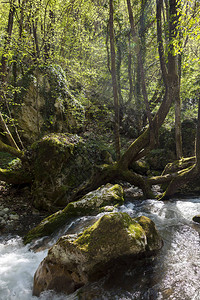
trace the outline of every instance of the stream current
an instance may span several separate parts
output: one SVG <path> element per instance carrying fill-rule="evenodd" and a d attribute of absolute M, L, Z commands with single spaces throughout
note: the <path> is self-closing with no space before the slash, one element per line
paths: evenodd
<path fill-rule="evenodd" d="M 164 246 L 159 252 L 156 257 L 147 258 L 143 259 L 136 263 L 125 264 L 121 263 L 103 278 L 97 282 L 89 284 L 80 290 L 70 295 L 55 294 L 51 291 L 44 292 L 39 298 L 32 296 L 33 276 L 39 264 L 47 254 L 47 248 L 55 242 L 59 235 L 65 233 L 71 233 L 80 232 L 87 226 L 93 223 L 100 215 L 96 217 L 84 217 L 75 219 L 68 224 L 58 235 L 53 237 L 44 250 L 35 252 L 29 249 L 30 246 L 24 246 L 20 237 L 12 236 L 2 236 L 0 239 L 0 300 L 50 300 L 99 299 L 126 300 L 130 299 L 139 300 L 158 300 L 162 299 L 167 300 L 200 300 L 200 224 L 196 224 L 192 221 L 192 217 L 200 213 L 200 198 L 180 199 L 165 202 L 153 200 L 126 202 L 124 206 L 119 207 L 117 211 L 126 212 L 132 217 L 136 217 L 142 215 L 146 215 L 154 221 L 164 241 Z"/>

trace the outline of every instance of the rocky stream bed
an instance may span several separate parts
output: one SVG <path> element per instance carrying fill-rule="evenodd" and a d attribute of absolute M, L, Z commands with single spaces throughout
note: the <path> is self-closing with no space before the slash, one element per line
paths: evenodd
<path fill-rule="evenodd" d="M 33 207 L 33 202 L 31 193 L 30 188 L 26 186 L 22 188 L 12 186 L 0 181 L 0 234 L 17 234 L 21 236 L 41 221 L 47 214 L 46 212 L 42 212 L 37 210 Z"/>

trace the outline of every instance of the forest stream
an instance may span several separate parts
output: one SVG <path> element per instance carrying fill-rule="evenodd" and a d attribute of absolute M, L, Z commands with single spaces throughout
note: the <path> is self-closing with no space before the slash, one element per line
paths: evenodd
<path fill-rule="evenodd" d="M 93 217 L 85 217 L 77 218 L 69 223 L 55 236 L 48 243 L 41 240 L 30 245 L 24 246 L 20 237 L 14 236 L 2 236 L 0 242 L 0 300 L 24 300 L 39 299 L 43 300 L 82 299 L 124 299 L 147 299 L 200 300 L 200 294 L 199 282 L 200 274 L 200 249 L 199 245 L 200 239 L 200 225 L 193 222 L 192 217 L 200 212 L 200 198 L 196 198 L 179 199 L 175 199 L 165 202 L 155 200 L 137 201 L 126 201 L 125 205 L 119 207 L 118 211 L 126 212 L 133 217 L 142 215 L 146 215 L 154 221 L 164 241 L 164 245 L 156 257 L 142 259 L 137 264 L 133 263 L 129 265 L 121 263 L 113 270 L 109 272 L 106 276 L 97 282 L 89 284 L 72 294 L 67 296 L 48 291 L 44 293 L 38 298 L 32 296 L 33 276 L 39 264 L 46 255 L 48 247 L 54 243 L 58 236 L 67 233 L 71 234 L 82 231 L 87 226 L 92 224 L 100 215 Z"/>

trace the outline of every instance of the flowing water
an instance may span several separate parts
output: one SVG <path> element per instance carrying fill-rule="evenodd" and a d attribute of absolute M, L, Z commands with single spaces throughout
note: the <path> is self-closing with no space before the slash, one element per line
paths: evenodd
<path fill-rule="evenodd" d="M 146 300 L 150 299 L 154 300 L 158 299 L 171 300 L 200 300 L 200 225 L 192 222 L 192 217 L 197 214 L 200 214 L 200 198 L 194 198 L 190 199 L 179 199 L 165 202 L 154 200 L 128 202 L 117 210 L 129 213 L 133 217 L 144 215 L 150 217 L 155 223 L 164 241 L 164 246 L 156 257 L 143 259 L 136 264 L 134 262 L 128 265 L 119 265 L 106 276 L 97 282 L 89 284 L 77 292 L 68 296 L 48 291 L 40 296 L 39 300 L 73 300 L 78 298 L 87 300 L 94 299 L 112 299 L 120 300 L 131 299 Z M 35 252 L 29 249 L 29 246 L 23 246 L 21 238 L 8 236 L 0 238 L 0 300 L 28 300 L 39 299 L 32 296 L 32 287 L 34 274 L 41 260 L 47 255 L 47 249 Z M 67 225 L 64 231 L 70 233 L 80 232 L 84 227 L 89 225 L 95 221 L 95 217 L 84 217 L 75 220 Z M 54 243 L 57 237 L 54 237 L 48 245 Z"/>

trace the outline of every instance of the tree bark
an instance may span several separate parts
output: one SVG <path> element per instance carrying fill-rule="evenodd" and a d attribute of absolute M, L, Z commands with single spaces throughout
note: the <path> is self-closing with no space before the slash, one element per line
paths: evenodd
<path fill-rule="evenodd" d="M 14 7 L 15 0 L 11 0 L 13 1 L 10 1 L 10 7 L 8 19 L 8 23 L 6 31 L 6 35 L 4 47 L 3 53 L 1 59 L 1 67 L 0 74 L 2 83 L 5 83 L 6 79 L 7 57 L 8 56 L 6 56 L 10 42 L 12 33 L 14 19 L 15 9 L 15 5 Z"/>
<path fill-rule="evenodd" d="M 7 126 L 1 113 L 0 111 L 0 124 L 5 133 L 8 140 L 9 140 L 10 144 L 12 147 L 17 149 L 18 151 L 19 149 L 13 137 L 10 132 L 8 127 Z"/>
<path fill-rule="evenodd" d="M 195 147 L 196 163 L 196 167 L 199 172 L 200 170 L 200 99 L 199 97 L 198 110 L 198 116 L 197 125 L 196 140 Z"/>
<path fill-rule="evenodd" d="M 174 43 L 173 43 L 177 38 L 178 14 L 177 16 L 178 1 L 176 0 L 170 0 L 169 3 L 169 11 L 170 15 L 169 22 L 169 52 L 168 57 L 172 56 L 174 58 L 170 60 L 174 65 L 171 67 L 169 64 L 169 72 L 171 71 L 175 71 L 176 73 L 176 84 L 177 88 L 176 89 L 177 91 L 175 97 L 175 131 L 176 151 L 177 159 L 180 159 L 182 156 L 182 144 L 181 123 L 181 110 L 180 89 L 180 77 L 179 79 L 180 70 L 178 70 L 178 55 L 175 54 Z"/>
<path fill-rule="evenodd" d="M 149 104 L 147 90 L 146 88 L 145 75 L 143 64 L 142 57 L 140 42 L 139 38 L 137 36 L 134 23 L 133 14 L 131 5 L 130 0 L 127 0 L 127 4 L 129 16 L 129 20 L 131 28 L 131 32 L 133 40 L 135 41 L 136 47 L 136 55 L 138 60 L 138 64 L 141 82 L 142 93 L 146 110 L 147 117 L 149 122 L 150 132 L 150 133 L 152 140 L 154 140 L 155 134 L 153 124 L 152 117 Z"/>
<path fill-rule="evenodd" d="M 132 70 L 132 54 L 131 43 L 130 39 L 131 39 L 130 33 L 129 32 L 128 39 L 128 70 L 129 86 L 129 96 L 128 103 L 130 103 L 132 101 L 134 89 L 133 86 L 133 80 L 132 75 L 133 77 Z"/>
<path fill-rule="evenodd" d="M 111 61 L 111 72 L 112 76 L 113 94 L 114 99 L 115 119 L 115 142 L 116 156 L 118 161 L 120 158 L 120 143 L 119 124 L 119 106 L 118 89 L 117 85 L 116 68 L 115 52 L 114 39 L 114 29 L 113 22 L 114 24 L 113 17 L 114 13 L 113 4 L 113 0 L 110 0 L 110 18 L 109 22 L 110 28 L 110 41 Z"/>

